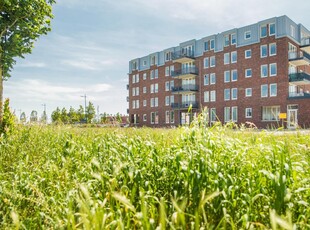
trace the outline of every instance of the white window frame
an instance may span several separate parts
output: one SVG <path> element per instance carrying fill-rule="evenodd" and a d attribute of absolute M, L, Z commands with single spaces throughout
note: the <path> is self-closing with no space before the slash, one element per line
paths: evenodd
<path fill-rule="evenodd" d="M 147 73 L 143 73 L 143 80 L 146 80 L 147 78 Z"/>
<path fill-rule="evenodd" d="M 265 98 L 268 97 L 268 84 L 265 84 L 261 85 L 261 98 Z M 263 89 L 267 90 L 266 91 L 265 94 L 263 94 Z"/>
<path fill-rule="evenodd" d="M 170 91 L 170 83 L 171 82 L 167 81 L 165 83 L 165 91 Z"/>
<path fill-rule="evenodd" d="M 251 97 L 252 95 L 252 88 L 246 88 L 245 91 L 245 97 Z"/>
<path fill-rule="evenodd" d="M 270 23 L 269 26 L 269 36 L 272 36 L 276 34 L 276 24 L 274 23 Z M 270 29 L 272 24 L 273 26 L 274 24 L 274 33 L 271 33 L 271 29 Z"/>
<path fill-rule="evenodd" d="M 225 89 L 224 90 L 224 101 L 229 101 L 231 96 L 231 89 L 227 88 Z"/>
<path fill-rule="evenodd" d="M 224 71 L 224 83 L 226 83 L 230 82 L 230 79 L 231 73 L 228 69 L 227 71 Z"/>
<path fill-rule="evenodd" d="M 269 89 L 270 97 L 276 97 L 277 95 L 277 84 L 275 83 L 273 83 L 269 85 Z M 272 88 L 273 87 L 275 87 L 275 93 L 273 93 Z"/>
<path fill-rule="evenodd" d="M 234 82 L 238 80 L 238 73 L 237 69 L 233 69 L 235 70 L 231 70 L 231 82 Z M 234 76 L 236 76 L 236 79 L 234 79 Z"/>
<path fill-rule="evenodd" d="M 260 38 L 263 38 L 267 37 L 267 33 L 268 35 L 267 30 L 267 24 L 263 25 L 261 25 L 260 28 Z M 265 33 L 266 33 L 264 37 L 262 34 L 262 29 L 265 28 Z"/>
<path fill-rule="evenodd" d="M 210 67 L 215 67 L 216 65 L 216 61 L 215 56 L 211 56 L 210 59 Z"/>
<path fill-rule="evenodd" d="M 251 78 L 252 76 L 252 69 L 250 68 L 246 69 L 245 70 L 245 78 Z M 248 75 L 248 71 L 250 71 L 250 75 Z"/>
<path fill-rule="evenodd" d="M 210 101 L 210 96 L 209 91 L 205 91 L 204 94 L 204 102 L 206 103 Z"/>
<path fill-rule="evenodd" d="M 209 80 L 210 82 L 209 74 L 205 74 L 204 77 L 204 86 L 210 85 L 208 84 L 210 83 Z"/>
<path fill-rule="evenodd" d="M 247 40 L 251 39 L 251 31 L 246 31 L 244 34 L 244 39 Z"/>
<path fill-rule="evenodd" d="M 261 78 L 265 78 L 268 77 L 268 65 L 266 64 L 262 65 L 261 66 Z M 263 67 L 264 68 L 266 69 L 266 75 L 264 75 Z"/>
<path fill-rule="evenodd" d="M 224 65 L 230 64 L 230 53 L 224 53 Z"/>
<path fill-rule="evenodd" d="M 252 118 L 253 114 L 252 108 L 245 108 L 245 118 Z M 248 113 L 249 111 L 251 115 L 248 115 Z"/>
<path fill-rule="evenodd" d="M 214 50 L 215 48 L 215 41 L 216 40 L 212 39 L 210 41 L 210 50 Z"/>
<path fill-rule="evenodd" d="M 233 106 L 231 109 L 231 121 L 236 122 L 238 121 L 238 107 L 237 106 Z"/>
<path fill-rule="evenodd" d="M 231 121 L 231 108 L 229 107 L 224 107 L 224 122 L 227 122 Z"/>
<path fill-rule="evenodd" d="M 280 112 L 280 106 L 265 106 L 263 107 L 262 108 L 262 121 L 277 121 L 279 120 L 279 116 L 278 116 Z M 268 112 L 268 117 L 271 117 L 271 119 L 266 119 L 266 112 Z M 266 110 L 270 110 L 271 111 L 266 111 Z M 273 116 L 270 116 L 271 115 Z M 272 119 L 273 118 L 275 119 Z"/>
<path fill-rule="evenodd" d="M 233 51 L 232 53 L 231 51 L 231 63 L 237 63 L 237 51 Z"/>
<path fill-rule="evenodd" d="M 232 33 L 231 36 L 231 45 L 235 45 L 237 42 L 237 38 L 236 33 Z M 233 39 L 233 37 L 234 37 L 234 38 Z"/>
<path fill-rule="evenodd" d="M 261 58 L 265 58 L 268 57 L 268 46 L 266 43 L 265 45 L 261 45 L 260 48 L 260 56 Z M 265 56 L 263 52 L 263 51 L 265 51 Z"/>
<path fill-rule="evenodd" d="M 270 43 L 269 46 L 269 56 L 275 56 L 277 53 L 277 44 L 275 43 Z M 275 53 L 272 53 L 272 49 L 273 45 L 275 48 Z"/>
<path fill-rule="evenodd" d="M 246 50 L 245 51 L 245 59 L 247 59 L 251 58 L 252 52 L 252 50 L 250 49 Z M 249 56 L 247 55 L 248 53 L 248 51 L 250 55 Z"/>
<path fill-rule="evenodd" d="M 226 47 L 230 45 L 229 34 L 228 34 L 224 36 L 224 47 Z"/>
<path fill-rule="evenodd" d="M 216 102 L 216 92 L 217 91 L 214 90 L 210 91 L 210 102 Z"/>
<path fill-rule="evenodd" d="M 209 79 L 210 85 L 212 85 L 216 84 L 216 74 L 215 73 L 211 73 L 210 76 L 210 81 Z"/>
<path fill-rule="evenodd" d="M 205 57 L 204 60 L 204 69 L 209 68 L 209 57 Z"/>
<path fill-rule="evenodd" d="M 231 100 L 237 100 L 238 98 L 238 89 L 236 88 L 232 88 L 231 91 Z"/>
<path fill-rule="evenodd" d="M 271 63 L 269 66 L 269 75 L 270 77 L 277 76 L 277 63 Z M 275 73 L 272 73 L 272 67 L 275 67 Z"/>

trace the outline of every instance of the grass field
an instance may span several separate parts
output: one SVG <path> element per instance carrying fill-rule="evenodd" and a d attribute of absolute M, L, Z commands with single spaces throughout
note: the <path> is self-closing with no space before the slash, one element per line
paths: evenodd
<path fill-rule="evenodd" d="M 39 126 L 19 127 L 12 135 L 0 138 L 0 229 L 267 229 L 310 229 L 310 136 L 298 132 L 290 134 L 275 135 L 271 132 L 259 132 L 251 130 L 234 130 L 221 126 L 204 128 L 197 126 L 174 129 L 158 129 L 76 128 L 64 126 Z"/>

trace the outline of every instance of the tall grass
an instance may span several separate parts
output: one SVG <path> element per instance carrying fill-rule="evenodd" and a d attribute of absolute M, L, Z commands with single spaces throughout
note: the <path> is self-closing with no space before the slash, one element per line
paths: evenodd
<path fill-rule="evenodd" d="M 164 129 L 86 129 L 66 127 L 20 127 L 15 133 L 0 139 L 0 229 L 38 229 L 42 228 L 65 229 L 225 229 L 279 229 L 310 229 L 310 146 L 310 136 L 299 133 L 274 135 L 270 132 L 259 132 L 251 130 L 240 131 L 217 125 L 209 129 L 195 124 L 195 126 L 168 130 Z"/>

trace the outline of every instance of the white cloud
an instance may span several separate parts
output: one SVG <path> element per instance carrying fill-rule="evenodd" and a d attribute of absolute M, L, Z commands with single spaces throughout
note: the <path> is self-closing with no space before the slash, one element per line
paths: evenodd
<path fill-rule="evenodd" d="M 42 62 L 25 62 L 21 64 L 19 64 L 19 67 L 32 68 L 42 68 L 47 66 L 46 63 Z"/>

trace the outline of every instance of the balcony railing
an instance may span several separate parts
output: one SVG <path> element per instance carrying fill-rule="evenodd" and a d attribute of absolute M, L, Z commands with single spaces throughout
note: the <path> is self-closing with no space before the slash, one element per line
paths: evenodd
<path fill-rule="evenodd" d="M 198 68 L 194 67 L 189 67 L 187 68 L 183 68 L 178 70 L 172 71 L 171 76 L 174 77 L 178 77 L 184 75 L 198 75 Z"/>
<path fill-rule="evenodd" d="M 302 98 L 310 98 L 310 93 L 298 92 L 300 93 L 296 92 L 289 92 L 289 98 L 299 99 Z"/>
<path fill-rule="evenodd" d="M 196 101 L 187 101 L 189 102 L 175 103 L 171 103 L 171 108 L 176 109 L 188 109 L 191 105 L 192 107 L 193 108 L 198 108 L 198 102 Z"/>
<path fill-rule="evenodd" d="M 306 52 L 289 52 L 288 54 L 289 62 L 294 65 L 297 66 L 301 66 L 310 64 L 310 54 L 309 54 Z"/>
<path fill-rule="evenodd" d="M 309 81 L 310 84 L 310 75 L 306 73 L 302 72 L 299 73 L 297 73 L 289 74 L 289 82 L 304 81 Z"/>
<path fill-rule="evenodd" d="M 183 50 L 179 51 L 177 51 L 173 53 L 172 54 L 172 60 L 175 60 L 183 58 L 187 58 L 194 59 L 194 52 L 193 50 L 189 50 L 183 51 L 185 50 L 181 51 Z"/>
<path fill-rule="evenodd" d="M 301 41 L 301 46 L 309 46 L 310 44 L 310 37 L 306 37 L 308 38 L 303 38 Z"/>
<path fill-rule="evenodd" d="M 182 86 L 174 87 L 171 88 L 172 92 L 183 92 L 194 91 L 198 91 L 198 85 L 192 84 L 183 84 Z"/>

